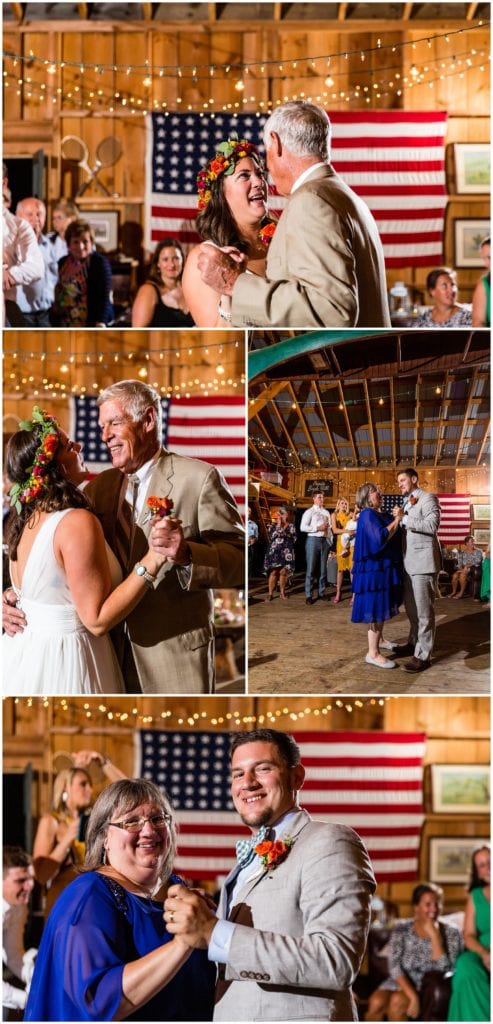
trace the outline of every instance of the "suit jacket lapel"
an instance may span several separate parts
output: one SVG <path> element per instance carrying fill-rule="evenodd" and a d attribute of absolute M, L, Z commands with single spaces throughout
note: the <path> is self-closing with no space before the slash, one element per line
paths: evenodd
<path fill-rule="evenodd" d="M 282 839 L 288 836 L 292 839 L 294 843 L 301 832 L 311 819 L 307 812 L 300 808 L 299 814 L 287 825 L 282 828 L 278 838 Z M 258 868 L 253 875 L 249 876 L 239 890 L 235 893 L 235 901 L 242 902 L 269 871 L 270 869 L 259 864 Z M 234 879 L 238 873 L 235 869 L 226 881 L 226 885 L 230 884 Z M 234 907 L 230 910 L 230 918 L 233 919 Z"/>

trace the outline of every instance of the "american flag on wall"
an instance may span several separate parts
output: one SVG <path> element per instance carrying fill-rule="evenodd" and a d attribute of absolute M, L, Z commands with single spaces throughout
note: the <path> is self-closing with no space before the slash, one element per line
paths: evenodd
<path fill-rule="evenodd" d="M 395 111 L 328 111 L 333 128 L 332 158 L 335 169 L 369 206 L 377 222 L 388 268 L 440 265 L 443 261 L 443 227 L 446 202 L 445 151 L 446 113 Z M 186 245 L 198 241 L 195 223 L 197 209 L 196 174 L 213 155 L 215 145 L 228 137 L 232 131 L 262 147 L 262 131 L 267 115 L 221 113 L 213 116 L 190 113 L 172 113 L 147 115 L 146 196 L 146 247 L 152 251 L 161 238 L 176 237 Z M 273 196 L 270 207 L 279 214 L 285 202 L 280 196 Z"/>
<path fill-rule="evenodd" d="M 335 821 L 350 826 L 360 835 L 368 849 L 378 881 L 415 880 L 418 876 L 418 853 L 423 816 L 422 795 L 422 764 L 425 742 L 424 733 L 346 732 L 294 732 L 307 773 L 300 798 L 301 805 L 317 820 Z M 167 792 L 176 811 L 179 828 L 176 867 L 186 877 L 208 879 L 227 874 L 234 865 L 236 840 L 245 836 L 245 829 L 233 807 L 229 786 L 229 733 L 209 732 L 136 731 L 136 775 L 152 780 Z"/>
<path fill-rule="evenodd" d="M 238 504 L 241 514 L 245 513 L 245 402 L 243 396 L 224 396 L 212 397 L 198 396 L 187 399 L 161 399 L 163 419 L 162 445 L 179 454 L 200 459 L 212 464 L 222 472 Z M 87 465 L 91 472 L 97 472 L 110 467 L 111 461 L 106 445 L 102 441 L 98 423 L 99 410 L 94 396 L 71 398 L 71 434 L 78 443 L 82 444 Z"/>
<path fill-rule="evenodd" d="M 471 494 L 437 494 L 441 512 L 440 523 L 437 535 L 438 539 L 442 545 L 446 546 L 463 543 L 464 537 L 471 531 Z M 391 514 L 394 505 L 404 505 L 404 497 L 400 494 L 382 495 L 382 509 Z"/>

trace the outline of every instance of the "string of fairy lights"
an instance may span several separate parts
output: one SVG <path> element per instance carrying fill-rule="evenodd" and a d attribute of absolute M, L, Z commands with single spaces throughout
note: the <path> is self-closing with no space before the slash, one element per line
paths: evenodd
<path fill-rule="evenodd" d="M 424 84 L 431 88 L 436 82 L 457 76 L 461 79 L 471 70 L 486 72 L 490 56 L 488 49 L 467 48 L 459 51 L 455 45 L 461 35 L 487 28 L 487 23 L 480 21 L 464 27 L 411 40 L 387 43 L 378 38 L 376 45 L 293 59 L 227 63 L 154 65 L 148 60 L 143 64 L 95 63 L 91 61 L 53 60 L 36 55 L 32 49 L 26 54 L 5 50 L 4 87 L 23 97 L 25 102 L 48 103 L 72 110 L 84 108 L 92 112 L 146 114 L 152 111 L 195 111 L 203 114 L 223 111 L 238 112 L 250 104 L 256 105 L 258 116 L 291 99 L 305 99 L 319 103 L 334 101 L 365 103 L 374 106 L 379 100 L 402 96 L 403 92 Z M 140 88 L 125 89 L 103 84 L 104 75 L 143 76 Z M 409 55 L 409 66 L 392 63 L 386 66 L 370 67 L 372 56 L 383 51 L 402 54 L 403 60 Z M 237 101 L 223 102 L 210 95 L 216 84 L 235 91 Z M 64 84 L 37 81 L 36 72 L 41 69 L 47 76 L 64 75 L 72 80 Z M 268 84 L 278 84 L 290 90 L 274 98 L 267 98 L 261 90 Z M 438 43 L 456 48 L 448 57 L 430 55 L 429 51 Z M 356 75 L 362 79 L 331 92 L 338 80 Z M 168 79 L 177 93 L 171 102 L 162 93 L 168 87 Z M 418 46 L 425 48 L 426 59 L 419 59 Z M 296 78 L 297 88 L 289 87 L 290 76 Z M 323 84 L 314 85 L 315 78 Z"/>
<path fill-rule="evenodd" d="M 249 438 L 252 462 L 257 463 L 257 455 L 277 471 L 287 470 L 296 475 L 304 474 L 308 470 L 327 468 L 347 470 L 374 466 L 375 458 L 359 457 L 355 460 L 354 455 L 344 456 L 340 450 L 341 442 L 338 442 L 337 460 L 332 452 L 326 456 L 321 454 L 320 445 L 317 441 L 317 456 L 313 455 L 312 449 L 307 445 L 296 446 L 296 451 L 279 444 L 272 444 L 259 435 L 252 434 Z M 381 470 L 390 469 L 407 460 L 420 465 L 429 465 L 434 462 L 437 439 L 427 441 L 433 448 L 432 458 L 420 454 L 414 455 L 414 444 L 412 440 L 408 440 L 408 452 L 402 444 L 400 447 L 400 455 L 397 461 L 391 456 L 378 455 L 378 465 Z M 459 459 L 476 459 L 480 444 L 478 438 L 464 442 L 458 450 L 456 443 L 441 443 L 440 458 L 455 459 L 459 450 Z M 467 465 L 468 472 L 483 473 L 488 461 L 484 457 L 480 467 Z M 390 447 L 390 440 L 383 443 L 382 447 Z M 364 447 L 370 447 L 370 440 L 363 442 Z M 437 465 L 434 469 L 439 470 L 444 467 Z M 345 447 L 350 447 L 350 442 L 346 441 Z M 381 448 L 377 440 L 377 449 Z"/>
<path fill-rule="evenodd" d="M 96 725 L 102 722 L 131 727 L 139 725 L 162 727 L 169 729 L 186 726 L 192 728 L 218 727 L 241 728 L 249 724 L 260 726 L 280 721 L 301 722 L 307 719 L 322 720 L 333 712 L 345 712 L 349 715 L 366 707 L 376 709 L 395 697 L 362 697 L 331 700 L 312 707 L 306 706 L 299 710 L 286 704 L 281 708 L 257 714 L 246 714 L 238 707 L 221 714 L 203 710 L 189 715 L 183 711 L 183 705 L 180 701 L 181 710 L 163 706 L 153 714 L 146 714 L 135 704 L 129 711 L 122 710 L 120 706 L 99 700 L 71 699 L 35 696 L 25 698 L 4 698 L 4 700 L 13 700 L 14 704 L 29 709 L 40 705 L 63 718 L 79 717 L 82 711 L 87 722 Z M 162 700 L 156 697 L 155 704 L 162 704 Z"/>
<path fill-rule="evenodd" d="M 190 344 L 183 348 L 168 345 L 153 353 L 136 348 L 126 352 L 68 350 L 59 344 L 55 352 L 19 350 L 7 347 L 2 354 L 5 364 L 4 391 L 14 393 L 16 398 L 43 397 L 64 398 L 68 395 L 81 395 L 99 393 L 104 389 L 100 379 L 88 383 L 73 379 L 93 369 L 99 374 L 120 372 L 124 376 L 140 378 L 150 384 L 164 396 L 177 398 L 200 394 L 206 396 L 230 389 L 241 391 L 245 389 L 245 372 L 237 373 L 239 353 L 243 346 L 243 340 L 234 339 L 229 341 Z M 173 378 L 178 371 L 185 379 L 174 383 Z M 37 363 L 41 364 L 41 372 L 32 372 Z M 213 365 L 207 360 L 210 355 Z"/>

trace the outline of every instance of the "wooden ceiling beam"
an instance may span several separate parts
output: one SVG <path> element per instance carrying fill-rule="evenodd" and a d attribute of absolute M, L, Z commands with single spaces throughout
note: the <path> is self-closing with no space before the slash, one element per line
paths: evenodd
<path fill-rule="evenodd" d="M 414 4 L 411 2 L 406 2 L 402 13 L 403 21 L 407 21 L 411 20 L 412 10 Z"/>
<path fill-rule="evenodd" d="M 466 20 L 470 21 L 474 19 L 476 15 L 477 7 L 478 9 L 479 3 L 477 2 L 471 2 L 468 6 L 466 14 Z"/>
<path fill-rule="evenodd" d="M 19 24 L 24 20 L 26 4 L 24 3 L 16 3 L 14 2 L 10 4 L 13 14 L 15 18 Z"/>
<path fill-rule="evenodd" d="M 446 409 L 448 410 L 450 399 L 446 398 L 450 377 L 448 370 L 446 373 L 442 390 L 442 399 L 440 407 L 440 412 L 437 430 L 436 448 L 434 462 L 434 466 L 437 467 L 442 444 L 441 434 L 443 427 L 447 422 L 450 423 L 450 420 L 446 421 L 444 419 L 444 413 Z"/>
<path fill-rule="evenodd" d="M 90 17 L 90 8 L 88 3 L 81 2 L 77 4 L 77 9 L 80 20 L 88 20 Z"/>
<path fill-rule="evenodd" d="M 286 382 L 281 381 L 279 382 L 274 382 L 269 385 L 252 400 L 249 401 L 248 418 L 250 419 L 254 418 L 268 403 L 276 397 L 276 395 L 286 387 Z"/>
<path fill-rule="evenodd" d="M 347 11 L 348 7 L 348 3 L 338 3 L 337 18 L 338 22 L 344 22 L 346 19 Z"/>
<path fill-rule="evenodd" d="M 294 390 L 290 381 L 288 384 L 288 389 L 292 397 L 292 400 L 295 405 L 301 423 L 316 465 L 320 464 L 319 457 L 313 442 L 312 436 Z"/>
<path fill-rule="evenodd" d="M 267 465 L 267 461 L 255 444 L 249 436 L 248 445 L 249 449 L 254 453 L 255 459 L 265 466 Z"/>
<path fill-rule="evenodd" d="M 401 18 L 393 20 L 375 19 L 341 20 L 335 19 L 312 19 L 289 21 L 289 31 L 294 38 L 308 31 L 324 33 L 331 30 L 350 35 L 364 32 L 379 33 L 391 31 L 398 33 L 408 31 L 411 25 Z M 153 18 L 151 24 L 158 31 L 171 32 L 180 30 L 180 35 L 204 33 L 217 25 L 218 19 L 215 13 L 218 4 L 211 3 L 206 5 L 210 13 L 209 18 L 191 22 L 178 22 L 167 19 L 159 19 Z M 11 26 L 22 31 L 50 32 L 77 33 L 81 31 L 94 31 L 94 23 L 90 20 L 60 19 L 30 21 L 23 25 Z M 435 20 L 413 20 L 411 29 L 422 31 L 427 37 L 434 32 L 443 32 L 449 29 L 471 29 L 471 22 L 464 18 Z M 250 32 L 263 32 L 269 24 L 285 32 L 288 24 L 284 21 L 276 23 L 255 19 L 248 19 L 248 28 Z M 97 31 L 113 31 L 121 28 L 123 22 L 113 19 L 97 21 Z M 240 32 L 245 30 L 245 20 L 234 19 L 221 22 L 222 27 L 229 32 Z M 130 27 L 142 28 L 143 20 L 129 19 L 125 24 L 125 32 Z M 471 202 L 477 201 L 473 195 L 467 198 Z"/>
<path fill-rule="evenodd" d="M 478 378 L 478 371 L 474 369 L 471 379 L 467 398 L 464 409 L 462 427 L 457 447 L 455 466 L 458 466 L 460 458 L 462 445 L 464 441 L 466 428 L 469 422 L 468 417 L 468 412 L 472 398 L 474 389 Z"/>
<path fill-rule="evenodd" d="M 349 441 L 353 453 L 354 463 L 356 467 L 358 463 L 357 455 L 348 415 L 343 392 L 342 386 L 340 381 L 337 381 L 338 389 L 341 403 L 343 407 L 343 414 L 345 421 Z"/>
<path fill-rule="evenodd" d="M 415 431 L 413 451 L 413 464 L 417 469 L 418 443 L 418 435 L 420 420 L 420 395 L 419 393 L 421 378 L 419 374 L 416 381 L 415 418 Z"/>
<path fill-rule="evenodd" d="M 144 20 L 151 21 L 153 20 L 154 14 L 155 9 L 153 3 L 149 2 L 142 2 L 141 6 L 142 8 L 142 13 Z"/>
<path fill-rule="evenodd" d="M 318 381 L 313 381 L 313 387 L 318 401 L 321 417 L 324 424 L 328 439 L 336 465 L 339 466 L 339 459 L 337 449 L 334 441 L 333 434 L 328 422 L 323 406 L 322 397 L 320 391 Z"/>
<path fill-rule="evenodd" d="M 257 416 L 255 421 L 259 427 L 265 439 L 270 447 L 275 451 L 276 457 L 277 462 L 281 463 L 284 461 L 280 457 L 278 448 L 273 440 L 270 436 L 260 417 L 261 416 Z M 264 456 L 264 461 L 267 461 Z"/>
<path fill-rule="evenodd" d="M 217 20 L 217 6 L 215 2 L 210 2 L 207 4 L 208 14 L 208 23 L 215 23 Z M 181 26 L 180 29 L 181 32 Z"/>
<path fill-rule="evenodd" d="M 395 406 L 394 383 L 394 379 L 392 376 L 389 380 L 390 390 L 390 401 L 391 423 L 392 460 L 395 467 L 397 464 L 397 454 L 396 456 L 397 448 L 396 438 L 395 419 Z"/>
<path fill-rule="evenodd" d="M 370 440 L 374 464 L 376 467 L 377 463 L 377 455 L 374 431 L 368 385 L 367 381 L 365 379 L 363 382 L 366 409 L 368 421 L 368 428 L 370 436 Z"/>
<path fill-rule="evenodd" d="M 476 461 L 476 465 L 479 466 L 483 459 L 483 455 L 485 446 L 489 438 L 490 428 L 490 419 L 488 418 L 480 445 L 479 453 Z"/>
<path fill-rule="evenodd" d="M 273 407 L 277 418 L 283 432 L 288 441 L 289 447 L 293 452 L 295 456 L 297 462 L 300 469 L 302 469 L 302 463 L 299 457 L 295 446 L 291 436 L 288 431 L 283 418 L 278 408 L 277 404 L 273 401 Z"/>

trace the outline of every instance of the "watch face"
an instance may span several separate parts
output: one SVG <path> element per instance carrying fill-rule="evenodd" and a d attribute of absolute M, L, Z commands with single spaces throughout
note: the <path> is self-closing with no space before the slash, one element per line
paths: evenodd
<path fill-rule="evenodd" d="M 142 565 L 138 565 L 135 570 L 137 575 L 142 577 L 145 573 L 145 567 Z"/>

